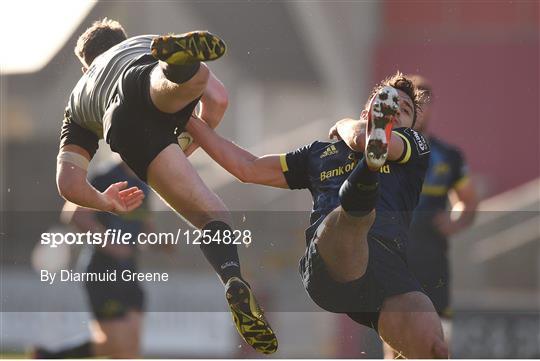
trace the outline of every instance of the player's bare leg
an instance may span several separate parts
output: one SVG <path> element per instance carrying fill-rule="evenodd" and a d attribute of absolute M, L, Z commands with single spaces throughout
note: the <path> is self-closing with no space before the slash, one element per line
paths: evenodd
<path fill-rule="evenodd" d="M 143 318 L 142 313 L 137 311 L 129 311 L 122 319 L 92 321 L 91 329 L 93 340 L 94 355 L 100 356 L 104 356 L 112 358 L 125 358 L 132 359 L 140 357 L 140 343 Z"/>
<path fill-rule="evenodd" d="M 367 234 L 375 219 L 375 210 L 362 217 L 354 217 L 345 212 L 342 207 L 338 207 L 328 215 L 318 229 L 315 241 L 318 250 L 325 263 L 326 268 L 332 278 L 339 282 L 350 282 L 363 276 L 367 268 L 369 252 L 367 240 Z"/>
<path fill-rule="evenodd" d="M 220 198 L 208 188 L 177 145 L 173 144 L 163 150 L 150 164 L 148 168 L 148 183 L 162 198 L 169 206 L 184 216 L 191 223 L 198 228 L 202 228 L 211 221 L 218 220 L 230 224 L 231 222 L 231 217 L 225 205 Z"/>
<path fill-rule="evenodd" d="M 379 170 L 386 162 L 393 121 L 399 109 L 399 97 L 397 91 L 391 87 L 384 87 L 373 97 L 369 109 L 364 158 L 357 165 L 340 189 L 340 196 L 341 206 L 330 213 L 318 229 L 316 242 L 318 250 L 322 257 L 329 273 L 338 282 L 348 282 L 357 279 L 364 275 L 368 264 L 369 250 L 367 239 L 367 235 L 375 219 L 375 207 L 378 196 L 378 176 Z"/>
<path fill-rule="evenodd" d="M 181 110 L 203 94 L 208 80 L 210 71 L 205 64 L 201 63 L 199 69 L 189 80 L 182 84 L 178 84 L 168 80 L 159 66 L 155 67 L 150 75 L 150 94 L 153 104 L 161 111 L 167 113 L 175 113 Z"/>
<path fill-rule="evenodd" d="M 390 297 L 385 300 L 382 306 L 378 322 L 379 333 L 381 337 L 397 354 L 407 358 L 448 358 L 448 349 L 444 339 L 443 332 L 440 319 L 433 305 L 429 299 L 425 294 L 418 292 L 411 292 Z"/>
<path fill-rule="evenodd" d="M 163 150 L 150 164 L 148 168 L 148 182 L 157 193 L 175 210 L 181 214 L 196 227 L 212 231 L 230 229 L 231 217 L 226 207 L 219 197 L 207 188 L 178 145 L 172 144 Z M 241 279 L 238 256 L 235 245 L 212 244 L 210 245 L 201 245 L 201 249 L 208 260 L 221 278 L 226 288 L 226 296 L 237 328 L 244 340 L 258 351 L 264 353 L 274 353 L 277 349 L 277 339 L 265 318 L 248 286 Z"/>
<path fill-rule="evenodd" d="M 154 39 L 151 46 L 152 55 L 159 60 L 159 66 L 155 67 L 150 76 L 150 96 L 155 106 L 160 110 L 167 113 L 174 113 L 184 108 L 190 103 L 201 96 L 206 88 L 210 73 L 203 61 L 216 60 L 226 53 L 226 45 L 220 38 L 206 31 L 194 31 L 186 34 L 161 36 Z"/>

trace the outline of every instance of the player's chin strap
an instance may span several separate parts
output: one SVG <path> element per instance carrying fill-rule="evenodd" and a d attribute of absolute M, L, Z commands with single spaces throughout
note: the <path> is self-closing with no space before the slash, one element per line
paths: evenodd
<path fill-rule="evenodd" d="M 68 151 L 62 151 L 58 154 L 57 159 L 57 165 L 61 162 L 65 162 L 70 163 L 84 170 L 88 170 L 89 162 L 87 158 L 77 153 Z"/>

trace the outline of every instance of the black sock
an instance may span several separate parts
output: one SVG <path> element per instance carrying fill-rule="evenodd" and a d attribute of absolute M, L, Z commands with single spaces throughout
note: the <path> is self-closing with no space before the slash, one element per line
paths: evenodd
<path fill-rule="evenodd" d="M 236 245 L 213 242 L 209 244 L 203 244 L 203 240 L 201 240 L 200 248 L 207 260 L 212 266 L 224 284 L 232 277 L 236 277 L 241 278 L 239 257 Z M 212 221 L 205 226 L 202 231 L 208 230 L 207 234 L 209 234 L 212 240 L 218 231 L 220 234 L 218 238 L 223 238 L 223 232 L 227 230 L 231 232 L 230 234 L 232 238 L 232 231 L 229 225 L 220 221 Z"/>
<path fill-rule="evenodd" d="M 375 207 L 378 196 L 378 183 L 379 171 L 371 171 L 368 167 L 364 159 L 362 159 L 351 173 L 347 179 L 342 185 L 339 192 L 340 199 L 342 208 L 349 214 L 358 217 L 364 216 L 370 213 Z"/>
<path fill-rule="evenodd" d="M 48 351 L 43 349 L 39 349 L 36 356 L 43 359 L 68 359 L 87 358 L 94 357 L 93 348 L 91 342 L 87 342 L 79 345 L 54 352 Z"/>
<path fill-rule="evenodd" d="M 184 83 L 191 79 L 198 71 L 200 67 L 200 63 L 198 60 L 197 62 L 188 64 L 178 65 L 169 64 L 164 62 L 159 62 L 161 68 L 166 78 L 171 81 L 175 83 L 180 84 Z"/>

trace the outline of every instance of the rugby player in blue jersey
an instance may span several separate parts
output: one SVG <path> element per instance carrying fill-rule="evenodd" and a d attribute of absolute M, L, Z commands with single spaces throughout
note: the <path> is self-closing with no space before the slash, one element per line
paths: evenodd
<path fill-rule="evenodd" d="M 55 350 L 39 347 L 35 348 L 32 358 L 49 359 L 102 357 L 115 358 L 140 358 L 141 341 L 145 300 L 145 293 L 140 282 L 127 282 L 118 277 L 116 281 L 105 282 L 99 281 L 85 281 L 85 289 L 93 318 L 90 323 L 91 337 L 89 341 Z M 61 216 L 62 221 L 71 224 L 81 232 L 104 233 L 107 229 L 120 230 L 125 234 L 129 233 L 135 238 L 143 232 L 148 233 L 155 228 L 151 219 L 148 202 L 144 201 L 142 205 L 132 212 L 118 215 L 107 212 L 99 212 L 76 206 L 69 202 L 64 205 Z M 108 244 L 104 246 L 94 246 L 84 268 L 84 272 L 93 273 L 105 273 L 113 270 L 119 274 L 126 270 L 134 273 L 137 269 L 137 246 L 132 244 Z M 150 190 L 128 167 L 125 163 L 121 162 L 105 170 L 101 170 L 90 180 L 90 184 L 100 191 L 105 191 L 111 184 L 121 181 L 127 181 L 130 186 L 135 186 L 147 196 Z"/>
<path fill-rule="evenodd" d="M 463 154 L 459 148 L 444 141 L 428 132 L 434 98 L 431 85 L 425 78 L 416 75 L 412 77 L 417 87 L 425 91 L 429 96 L 429 101 L 424 104 L 418 120 L 418 130 L 427 133 L 431 151 L 430 160 L 418 206 L 416 208 L 410 230 L 410 240 L 407 252 L 407 258 L 409 267 L 433 303 L 442 320 L 446 340 L 450 344 L 451 327 L 450 270 L 448 243 L 450 237 L 472 225 L 478 204 L 478 199 L 473 181 L 469 176 L 469 170 Z M 448 209 L 459 209 L 460 212 L 451 213 Z M 457 217 L 451 217 L 453 213 Z"/>
<path fill-rule="evenodd" d="M 82 64 L 84 73 L 70 95 L 62 127 L 57 166 L 57 183 L 60 194 L 67 200 L 82 207 L 116 213 L 130 212 L 142 203 L 143 191 L 135 187 L 127 188 L 127 182 L 123 181 L 112 184 L 102 192 L 87 182 L 87 167 L 97 149 L 99 139 L 103 138 L 141 180 L 149 185 L 176 211 L 215 241 L 200 246 L 201 250 L 224 284 L 226 298 L 237 329 L 246 342 L 263 354 L 277 351 L 277 340 L 249 286 L 242 278 L 236 245 L 221 243 L 220 236 L 231 231 L 231 216 L 221 199 L 207 187 L 187 158 L 196 145 L 190 146 L 184 154 L 178 143 L 178 135 L 182 133 L 196 106 L 200 103 L 200 116 L 214 128 L 221 120 L 227 107 L 227 93 L 222 84 L 203 62 L 220 59 L 225 53 L 226 45 L 220 38 L 206 31 L 195 31 L 178 35 L 142 35 L 128 38 L 119 22 L 105 19 L 95 23 L 79 37 L 75 52 Z"/>
<path fill-rule="evenodd" d="M 428 140 L 430 144 L 431 152 L 430 160 L 418 206 L 415 211 L 410 234 L 411 240 L 408 249 L 408 256 L 409 266 L 431 299 L 440 315 L 446 318 L 450 318 L 449 279 L 448 238 L 453 235 L 467 228 L 473 223 L 478 202 L 474 185 L 469 175 L 468 167 L 462 152 L 456 147 L 429 133 Z M 430 94 L 429 102 L 424 105 L 419 117 L 418 128 L 423 132 L 427 132 L 431 116 L 431 106 L 433 99 L 431 86 L 426 79 L 419 76 L 414 76 L 413 80 L 419 88 Z M 451 217 L 448 207 L 459 207 L 461 211 L 456 213 L 456 217 Z"/>
<path fill-rule="evenodd" d="M 330 312 L 345 313 L 358 323 L 374 328 L 393 349 L 408 358 L 447 358 L 448 354 L 439 317 L 432 303 L 407 267 L 406 254 L 408 231 L 413 211 L 417 204 L 429 158 L 429 145 L 421 134 L 413 130 L 422 95 L 410 80 L 398 72 L 375 87 L 359 119 L 342 119 L 330 129 L 330 136 L 339 140 L 332 142 L 317 141 L 286 154 L 256 156 L 218 135 L 203 120 L 192 117 L 186 128 L 202 148 L 218 163 L 241 181 L 282 188 L 309 190 L 313 197 L 313 208 L 309 227 L 306 231 L 307 248 L 300 262 L 300 270 L 304 285 L 311 298 L 322 308 Z"/>

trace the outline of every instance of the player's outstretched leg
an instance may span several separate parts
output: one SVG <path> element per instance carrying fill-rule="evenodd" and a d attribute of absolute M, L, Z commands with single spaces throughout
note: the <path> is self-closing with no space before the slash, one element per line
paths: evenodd
<path fill-rule="evenodd" d="M 349 214 L 356 217 L 361 217 L 370 213 L 375 207 L 376 201 L 378 197 L 378 182 L 379 170 L 386 162 L 388 151 L 388 146 L 392 132 L 393 120 L 399 109 L 399 96 L 396 90 L 391 87 L 383 87 L 372 99 L 369 109 L 366 133 L 366 137 L 364 157 L 351 173 L 340 189 L 340 199 L 342 208 Z"/>
<path fill-rule="evenodd" d="M 153 189 L 175 210 L 181 214 L 196 227 L 202 229 L 204 233 L 209 235 L 209 239 L 214 239 L 225 231 L 231 231 L 231 217 L 225 205 L 204 183 L 184 154 L 177 145 L 173 144 L 164 149 L 150 164 L 148 171 L 148 180 Z M 201 244 L 201 250 L 220 278 L 225 285 L 226 298 L 233 316 L 235 325 L 243 339 L 256 350 L 263 353 L 272 353 L 276 351 L 278 346 L 276 337 L 269 324 L 264 317 L 250 288 L 242 279 L 236 245 L 215 242 L 208 244 Z"/>
<path fill-rule="evenodd" d="M 375 208 L 378 197 L 378 188 L 379 170 L 387 160 L 388 144 L 390 139 L 394 117 L 399 109 L 397 91 L 391 87 L 383 87 L 373 98 L 369 107 L 365 155 L 342 185 L 339 194 L 341 206 L 328 215 L 317 231 L 317 247 L 325 263 L 330 274 L 336 281 L 343 282 L 352 281 L 361 277 L 365 273 L 369 257 L 367 235 L 375 219 Z"/>
<path fill-rule="evenodd" d="M 340 199 L 342 208 L 349 214 L 356 217 L 362 217 L 367 215 L 373 211 L 378 197 L 378 184 L 379 170 L 386 162 L 388 150 L 388 145 L 391 135 L 393 120 L 399 109 L 399 97 L 397 91 L 391 87 L 383 87 L 372 99 L 369 109 L 366 133 L 366 137 L 364 157 L 351 173 L 340 189 Z"/>
<path fill-rule="evenodd" d="M 388 152 L 388 146 L 392 132 L 393 122 L 399 110 L 399 95 L 396 89 L 389 86 L 385 86 L 379 90 L 377 94 L 372 99 L 369 109 L 366 135 L 365 158 L 369 167 L 373 170 L 377 170 L 385 164 Z"/>
<path fill-rule="evenodd" d="M 183 109 L 189 104 L 200 97 L 206 89 L 210 74 L 209 70 L 203 62 L 215 60 L 223 56 L 226 51 L 226 45 L 220 38 L 206 31 L 195 31 L 184 34 L 159 36 L 153 39 L 150 50 L 152 54 L 159 62 L 152 72 L 150 78 L 150 96 L 155 106 L 161 111 L 167 113 L 175 113 Z"/>

